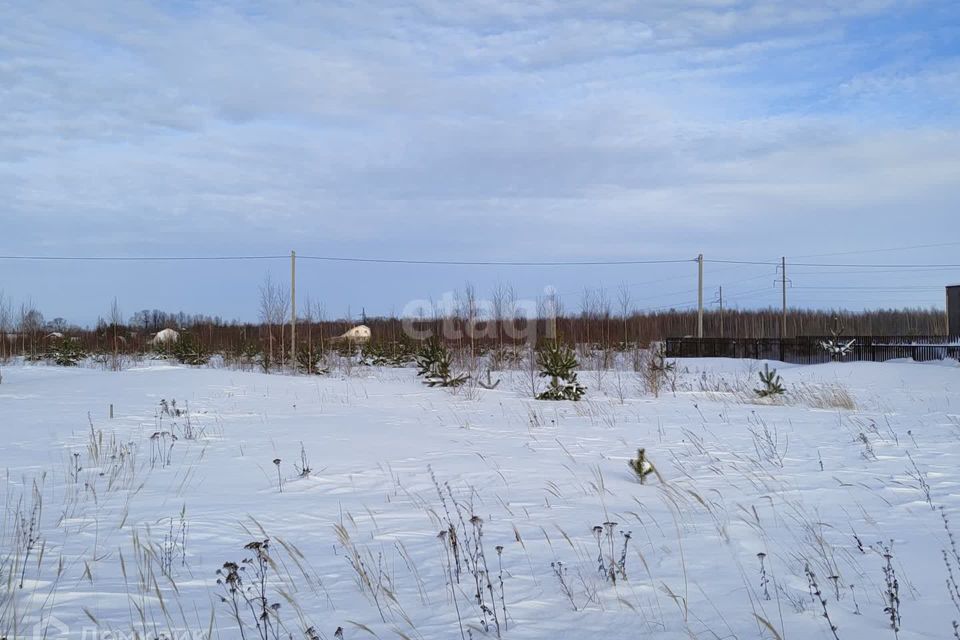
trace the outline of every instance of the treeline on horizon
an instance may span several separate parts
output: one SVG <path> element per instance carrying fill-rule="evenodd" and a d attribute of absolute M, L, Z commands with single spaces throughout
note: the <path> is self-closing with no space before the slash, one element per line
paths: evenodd
<path fill-rule="evenodd" d="M 321 350 L 331 347 L 334 339 L 357 324 L 366 324 L 372 330 L 372 343 L 414 343 L 428 336 L 439 336 L 452 345 L 476 350 L 527 342 L 531 336 L 544 337 L 554 325 L 559 339 L 570 344 L 591 344 L 603 349 L 627 345 L 640 346 L 668 338 L 696 335 L 697 310 L 666 310 L 651 312 L 601 312 L 561 313 L 554 321 L 541 314 L 536 318 L 487 317 L 469 310 L 429 318 L 365 317 L 353 319 L 318 320 L 316 314 L 305 313 L 297 320 L 297 345 Z M 257 348 L 289 354 L 290 327 L 288 311 L 277 309 L 258 323 L 229 321 L 213 316 L 145 310 L 123 319 L 115 303 L 108 318 L 100 320 L 95 328 L 73 327 L 60 318 L 47 321 L 39 311 L 22 305 L 18 313 L 0 313 L 0 357 L 41 354 L 61 334 L 72 339 L 89 352 L 144 353 L 152 350 L 151 339 L 160 330 L 173 329 L 190 337 L 207 352 L 234 353 Z M 861 311 L 788 309 L 786 337 L 829 335 L 838 328 L 846 336 L 938 336 L 947 334 L 947 320 L 944 310 L 919 308 Z M 704 336 L 710 338 L 780 338 L 782 314 L 779 309 L 711 310 L 704 312 Z"/>

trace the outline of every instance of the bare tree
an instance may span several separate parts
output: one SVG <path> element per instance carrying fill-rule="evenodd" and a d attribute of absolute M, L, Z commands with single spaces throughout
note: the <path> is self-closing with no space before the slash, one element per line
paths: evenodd
<path fill-rule="evenodd" d="M 303 309 L 301 313 L 302 325 L 306 326 L 306 349 L 312 362 L 314 352 L 318 352 L 322 354 L 324 350 L 324 342 L 322 328 L 322 324 L 325 319 L 325 312 L 323 304 L 319 302 L 314 303 L 310 295 L 306 294 L 303 304 Z M 314 336 L 315 328 L 318 335 L 319 346 L 315 345 Z"/>
<path fill-rule="evenodd" d="M 37 334 L 42 330 L 44 319 L 43 315 L 34 305 L 31 299 L 20 304 L 18 316 L 17 326 L 21 339 L 21 353 L 26 353 L 27 349 L 27 342 L 28 338 L 30 342 L 30 354 L 35 356 L 35 349 Z"/>
<path fill-rule="evenodd" d="M 319 334 L 320 350 L 322 353 L 325 349 L 324 334 L 323 336 L 322 326 L 326 319 L 326 313 L 324 304 L 321 302 L 316 302 L 314 305 L 314 316 L 317 322 L 321 326 L 318 330 Z"/>
<path fill-rule="evenodd" d="M 12 316 L 13 316 L 12 307 L 12 302 L 5 295 L 3 291 L 0 291 L 0 364 L 6 361 L 9 356 L 8 345 L 8 334 L 11 328 Z M 0 371 L 0 383 L 2 383 L 2 371 Z"/>
<path fill-rule="evenodd" d="M 115 296 L 111 304 L 109 319 L 110 321 L 110 329 L 112 333 L 113 350 L 112 354 L 111 367 L 113 371 L 119 371 L 121 368 L 120 351 L 120 342 L 125 339 L 119 335 L 120 328 L 123 323 L 123 316 L 118 304 L 118 300 Z"/>
<path fill-rule="evenodd" d="M 469 282 L 465 284 L 462 310 L 462 314 L 466 322 L 466 329 L 470 342 L 470 349 L 471 361 L 475 356 L 475 343 L 476 325 L 478 320 L 479 312 L 475 287 Z"/>
<path fill-rule="evenodd" d="M 8 344 L 8 335 L 12 327 L 13 314 L 12 301 L 5 295 L 3 291 L 0 291 L 0 361 L 4 361 L 9 357 Z"/>
<path fill-rule="evenodd" d="M 274 347 L 274 326 L 278 326 L 280 330 L 280 347 L 281 363 L 284 363 L 285 349 L 285 344 L 283 327 L 287 317 L 289 302 L 289 292 L 283 287 L 273 282 L 271 274 L 268 272 L 263 282 L 260 286 L 260 296 L 259 315 L 261 322 L 265 325 L 268 336 L 268 354 L 269 362 L 273 363 Z"/>
<path fill-rule="evenodd" d="M 606 351 L 609 346 L 609 331 L 611 312 L 611 304 L 605 288 L 601 286 L 597 291 L 596 300 L 596 307 L 599 318 L 602 322 L 601 329 L 601 340 L 602 348 Z"/>
<path fill-rule="evenodd" d="M 518 298 L 516 292 L 512 286 L 508 286 L 504 292 L 503 309 L 503 315 L 506 322 L 507 331 L 506 332 L 511 341 L 515 341 L 519 334 L 519 329 L 518 325 L 520 322 L 518 304 Z"/>
<path fill-rule="evenodd" d="M 595 304 L 593 291 L 585 287 L 582 293 L 580 305 L 580 313 L 586 332 L 585 339 L 582 341 L 586 344 L 591 344 L 591 335 L 590 328 L 593 323 L 591 322 L 595 315 Z"/>
<path fill-rule="evenodd" d="M 276 288 L 276 298 L 274 322 L 278 327 L 281 345 L 280 348 L 280 355 L 281 365 L 285 364 L 287 353 L 285 338 L 290 306 L 291 297 L 289 287 L 278 285 Z"/>
<path fill-rule="evenodd" d="M 629 286 L 626 282 L 621 282 L 618 291 L 618 301 L 620 308 L 620 313 L 622 321 L 623 336 L 622 337 L 625 348 L 628 343 L 628 320 L 631 310 L 631 294 Z"/>
<path fill-rule="evenodd" d="M 562 301 L 554 288 L 549 287 L 545 295 L 542 299 L 538 299 L 537 319 L 544 319 L 544 330 L 547 338 L 553 340 L 560 340 L 559 331 L 557 324 L 563 313 Z"/>
<path fill-rule="evenodd" d="M 503 284 L 498 282 L 491 292 L 491 314 L 495 332 L 494 337 L 500 350 L 503 348 L 503 341 L 502 324 L 504 320 L 504 308 L 506 297 L 506 290 Z"/>

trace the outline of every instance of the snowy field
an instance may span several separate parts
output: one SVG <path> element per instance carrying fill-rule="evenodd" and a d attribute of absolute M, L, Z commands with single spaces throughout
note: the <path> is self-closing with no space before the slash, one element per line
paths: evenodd
<path fill-rule="evenodd" d="M 752 395 L 758 363 L 723 360 L 686 360 L 676 391 L 666 390 L 657 398 L 642 392 L 634 373 L 580 374 L 590 391 L 581 403 L 530 400 L 522 372 L 506 373 L 497 389 L 427 389 L 409 369 L 356 368 L 350 376 L 298 377 L 153 364 L 116 373 L 84 368 L 5 366 L 0 391 L 4 512 L 0 542 L 0 634 L 10 638 L 423 638 L 596 639 L 677 638 L 953 638 L 960 615 L 960 559 L 943 520 L 960 536 L 960 366 L 943 364 L 875 363 L 778 367 L 789 392 L 783 404 L 760 403 Z M 642 485 L 627 464 L 641 446 L 655 469 Z"/>

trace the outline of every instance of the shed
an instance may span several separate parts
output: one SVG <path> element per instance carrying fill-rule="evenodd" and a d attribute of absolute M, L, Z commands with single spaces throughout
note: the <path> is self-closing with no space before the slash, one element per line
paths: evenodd
<path fill-rule="evenodd" d="M 960 284 L 946 287 L 948 326 L 948 334 L 951 336 L 960 336 Z"/>

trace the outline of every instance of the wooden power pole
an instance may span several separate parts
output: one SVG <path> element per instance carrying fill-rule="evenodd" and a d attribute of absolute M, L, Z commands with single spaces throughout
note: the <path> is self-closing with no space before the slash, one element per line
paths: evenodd
<path fill-rule="evenodd" d="M 297 370 L 296 335 L 297 313 L 296 306 L 296 255 L 295 251 L 291 250 L 291 361 L 294 373 Z"/>
<path fill-rule="evenodd" d="M 703 254 L 699 254 L 697 259 L 698 265 L 698 313 L 697 338 L 703 338 L 703 326 L 704 310 L 703 306 L 704 302 L 703 293 Z"/>

